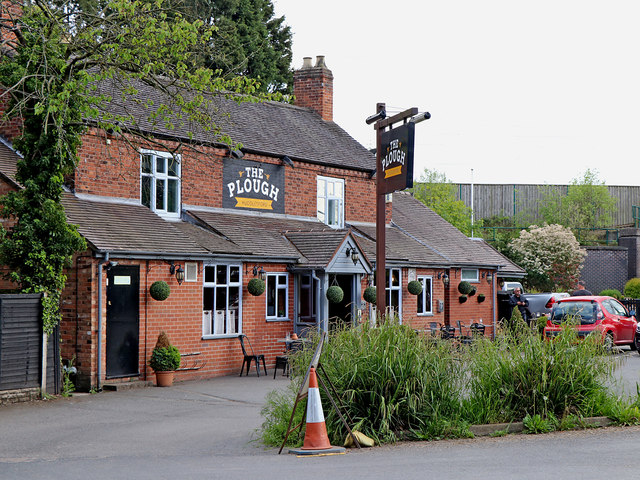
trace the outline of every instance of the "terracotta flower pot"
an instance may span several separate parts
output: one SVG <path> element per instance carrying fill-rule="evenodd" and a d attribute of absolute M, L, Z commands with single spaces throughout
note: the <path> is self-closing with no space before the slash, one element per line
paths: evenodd
<path fill-rule="evenodd" d="M 174 377 L 174 371 L 155 371 L 156 379 L 156 385 L 159 387 L 168 387 L 172 386 Z"/>

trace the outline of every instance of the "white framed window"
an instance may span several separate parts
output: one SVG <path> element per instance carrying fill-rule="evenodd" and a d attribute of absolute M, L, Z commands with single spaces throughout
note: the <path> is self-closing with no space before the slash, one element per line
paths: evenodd
<path fill-rule="evenodd" d="M 402 284 L 401 269 L 399 268 L 386 269 L 385 291 L 386 295 L 386 303 L 387 313 L 391 316 L 397 315 L 401 322 L 402 319 Z M 372 309 L 372 314 L 375 319 L 376 311 L 375 306 Z M 373 285 L 377 287 L 377 279 L 375 275 Z"/>
<path fill-rule="evenodd" d="M 417 299 L 417 315 L 433 315 L 432 304 L 432 277 L 428 276 L 418 276 L 417 279 L 422 285 L 422 291 L 418 294 Z"/>
<path fill-rule="evenodd" d="M 344 228 L 344 179 L 319 176 L 317 178 L 317 218 L 322 222 L 334 228 Z"/>
<path fill-rule="evenodd" d="M 141 150 L 141 203 L 157 213 L 172 216 L 180 216 L 180 200 L 181 190 L 180 179 L 181 171 L 180 156 L 173 155 L 168 153 L 148 150 Z"/>
<path fill-rule="evenodd" d="M 461 270 L 461 280 L 463 281 L 474 282 L 478 282 L 479 280 L 479 270 L 477 269 L 464 268 L 462 269 Z"/>
<path fill-rule="evenodd" d="M 267 274 L 266 287 L 266 306 L 267 310 L 266 315 L 267 320 L 288 320 L 288 273 L 273 273 L 271 274 Z"/>
<path fill-rule="evenodd" d="M 241 310 L 241 293 L 242 289 L 241 278 L 241 270 L 239 265 L 213 264 L 206 264 L 203 269 L 203 336 L 212 336 L 233 335 L 242 333 Z"/>

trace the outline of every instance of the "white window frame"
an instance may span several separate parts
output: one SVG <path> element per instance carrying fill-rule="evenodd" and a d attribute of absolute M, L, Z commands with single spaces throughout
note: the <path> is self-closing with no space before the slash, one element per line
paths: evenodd
<path fill-rule="evenodd" d="M 203 276 L 203 304 L 204 302 L 205 288 L 213 288 L 213 310 L 204 310 L 204 303 L 203 306 L 203 338 L 218 338 L 235 337 L 242 333 L 242 296 L 243 292 L 242 283 L 242 270 L 241 265 L 237 264 L 211 263 L 207 263 L 203 265 L 202 278 Z M 229 288 L 238 288 L 237 331 L 233 331 L 235 326 L 235 316 L 229 315 L 233 310 L 229 309 Z M 221 306 L 216 304 L 216 287 L 226 287 L 226 302 L 223 310 Z M 226 267 L 226 283 L 222 284 L 218 284 L 216 279 L 218 267 Z M 206 281 L 206 268 L 214 268 L 214 281 Z M 238 268 L 238 282 L 232 282 L 230 276 L 232 268 Z M 224 325 L 219 325 L 217 316 L 219 312 L 223 312 Z M 224 331 L 216 333 L 222 326 Z"/>
<path fill-rule="evenodd" d="M 142 149 L 140 152 L 140 202 L 159 215 L 179 218 L 181 211 L 181 156 L 153 150 Z M 177 185 L 176 198 L 176 211 L 168 211 L 169 185 L 169 181 L 176 181 Z M 159 209 L 156 204 L 156 197 L 157 193 L 156 188 L 158 182 L 163 182 L 165 192 L 163 206 Z M 149 205 L 143 204 L 143 178 L 150 178 Z M 151 172 L 143 172 L 144 156 L 151 156 Z M 176 175 L 169 175 L 169 166 L 171 161 L 175 161 L 175 170 Z M 165 163 L 164 172 L 158 172 L 157 164 L 160 159 Z"/>
<path fill-rule="evenodd" d="M 289 278 L 288 273 L 282 272 L 275 272 L 273 273 L 267 273 L 266 280 L 266 293 L 265 297 L 266 319 L 269 321 L 284 321 L 289 320 L 289 314 L 288 310 L 289 306 Z M 275 281 L 275 294 L 273 299 L 275 303 L 273 310 L 275 314 L 269 315 L 269 304 L 270 300 L 269 293 L 269 285 L 270 281 Z M 281 311 L 280 305 L 278 305 L 279 291 L 284 290 L 285 294 L 284 316 L 279 315 L 278 311 Z M 279 282 L 280 278 L 284 278 L 284 283 Z"/>
<path fill-rule="evenodd" d="M 420 275 L 416 278 L 422 285 L 422 293 L 417 296 L 417 316 L 433 316 L 433 277 L 428 275 Z M 428 298 L 428 303 L 427 301 L 426 288 L 427 282 L 429 287 Z M 420 299 L 422 304 L 420 306 Z"/>
<path fill-rule="evenodd" d="M 461 271 L 461 281 L 474 282 L 479 282 L 479 269 L 467 268 L 462 268 Z"/>
<path fill-rule="evenodd" d="M 317 176 L 317 203 L 316 207 L 317 213 L 317 218 L 324 223 L 333 228 L 344 228 L 344 212 L 345 182 L 343 178 L 337 178 L 331 177 Z M 329 223 L 328 219 L 329 215 L 329 208 L 333 201 L 338 203 L 338 217 L 337 222 Z M 333 194 L 328 194 L 329 184 L 333 185 Z M 337 186 L 340 190 L 340 195 L 335 194 Z M 318 207 L 322 206 L 322 212 Z"/>
<path fill-rule="evenodd" d="M 402 319 L 402 268 L 386 268 L 386 275 L 385 285 L 386 305 L 387 309 L 390 313 L 392 308 L 391 304 L 392 292 L 397 291 L 398 293 L 398 302 L 397 311 L 392 312 L 397 315 L 400 320 Z M 398 285 L 393 285 L 392 281 L 394 269 L 398 274 Z"/>

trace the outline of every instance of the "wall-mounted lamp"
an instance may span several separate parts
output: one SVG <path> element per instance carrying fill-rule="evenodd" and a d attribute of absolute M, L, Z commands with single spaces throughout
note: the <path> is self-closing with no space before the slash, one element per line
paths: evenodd
<path fill-rule="evenodd" d="M 281 158 L 283 164 L 290 166 L 291 168 L 295 168 L 294 167 L 293 161 L 286 155 Z"/>
<path fill-rule="evenodd" d="M 493 280 L 493 275 L 491 273 L 487 273 L 486 275 L 486 279 L 487 283 L 491 284 Z"/>
<path fill-rule="evenodd" d="M 438 279 L 441 279 L 445 287 L 448 287 L 449 285 L 450 280 L 449 277 L 445 271 L 438 273 Z"/>
<path fill-rule="evenodd" d="M 359 260 L 359 254 L 356 248 L 347 247 L 345 251 L 347 257 L 350 257 L 354 264 L 357 264 Z"/>
<path fill-rule="evenodd" d="M 252 272 L 254 277 L 258 277 L 264 281 L 266 280 L 267 273 L 262 266 L 255 265 L 252 269 Z M 245 274 L 248 274 L 248 270 L 245 270 Z"/>
<path fill-rule="evenodd" d="M 185 272 L 182 266 L 180 265 L 175 265 L 173 261 L 171 261 L 170 266 L 170 274 L 173 275 L 175 274 L 176 279 L 179 285 L 180 285 L 184 282 L 185 278 Z"/>

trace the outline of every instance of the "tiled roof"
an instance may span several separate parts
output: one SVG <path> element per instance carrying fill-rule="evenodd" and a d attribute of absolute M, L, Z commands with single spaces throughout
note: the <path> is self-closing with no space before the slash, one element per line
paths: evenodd
<path fill-rule="evenodd" d="M 280 216 L 273 216 L 255 215 L 197 210 L 188 210 L 189 215 L 230 241 L 242 248 L 250 251 L 256 256 L 280 258 L 300 259 L 301 253 L 287 238 L 288 233 L 301 232 L 333 232 L 332 228 L 314 219 L 304 220 Z"/>
<path fill-rule="evenodd" d="M 285 233 L 286 238 L 291 242 L 304 257 L 301 263 L 308 267 L 324 268 L 328 265 L 335 255 L 338 249 L 348 235 L 348 231 L 342 230 L 332 230 L 330 231 L 292 232 Z"/>
<path fill-rule="evenodd" d="M 17 186 L 18 184 L 15 178 L 17 167 L 16 169 L 16 164 L 18 159 L 18 155 L 15 151 L 10 148 L 2 141 L 0 141 L 0 174 L 4 176 L 8 180 L 12 183 Z"/>
<path fill-rule="evenodd" d="M 217 125 L 236 142 L 241 142 L 245 150 L 275 156 L 287 156 L 294 160 L 367 171 L 373 171 L 375 167 L 375 157 L 334 122 L 326 122 L 314 111 L 284 103 L 268 101 L 260 102 L 237 102 L 220 94 L 212 100 L 211 115 Z M 177 120 L 175 129 L 168 129 L 163 125 L 150 123 L 147 119 L 149 112 L 144 104 L 151 99 L 156 107 L 164 102 L 157 90 L 142 84 L 135 84 L 139 92 L 138 98 L 143 98 L 146 102 L 123 101 L 119 93 L 120 89 L 113 84 L 102 83 L 101 91 L 110 95 L 113 99 L 106 109 L 111 113 L 123 114 L 128 113 L 136 119 L 137 128 L 145 132 L 188 140 L 190 132 L 194 134 L 194 140 L 199 143 L 212 144 L 219 143 L 219 139 L 209 131 L 198 130 L 197 125 L 181 126 Z"/>
<path fill-rule="evenodd" d="M 80 199 L 70 194 L 64 194 L 62 201 L 69 223 L 77 225 L 80 233 L 95 250 L 133 254 L 147 254 L 204 255 L 209 253 L 206 249 L 185 235 L 174 223 L 166 221 L 150 211 L 146 206 L 92 201 Z"/>
<path fill-rule="evenodd" d="M 523 271 L 497 251 L 485 243 L 471 239 L 419 201 L 407 193 L 394 193 L 393 198 L 393 224 L 409 235 L 427 245 L 436 252 L 444 257 L 451 265 L 488 266 L 502 266 L 515 272 Z"/>
<path fill-rule="evenodd" d="M 478 246 L 486 251 L 487 258 L 495 265 L 499 265 L 499 275 L 507 277 L 512 276 L 522 276 L 526 275 L 526 271 L 512 262 L 483 239 L 474 239 L 472 240 L 478 244 Z"/>

